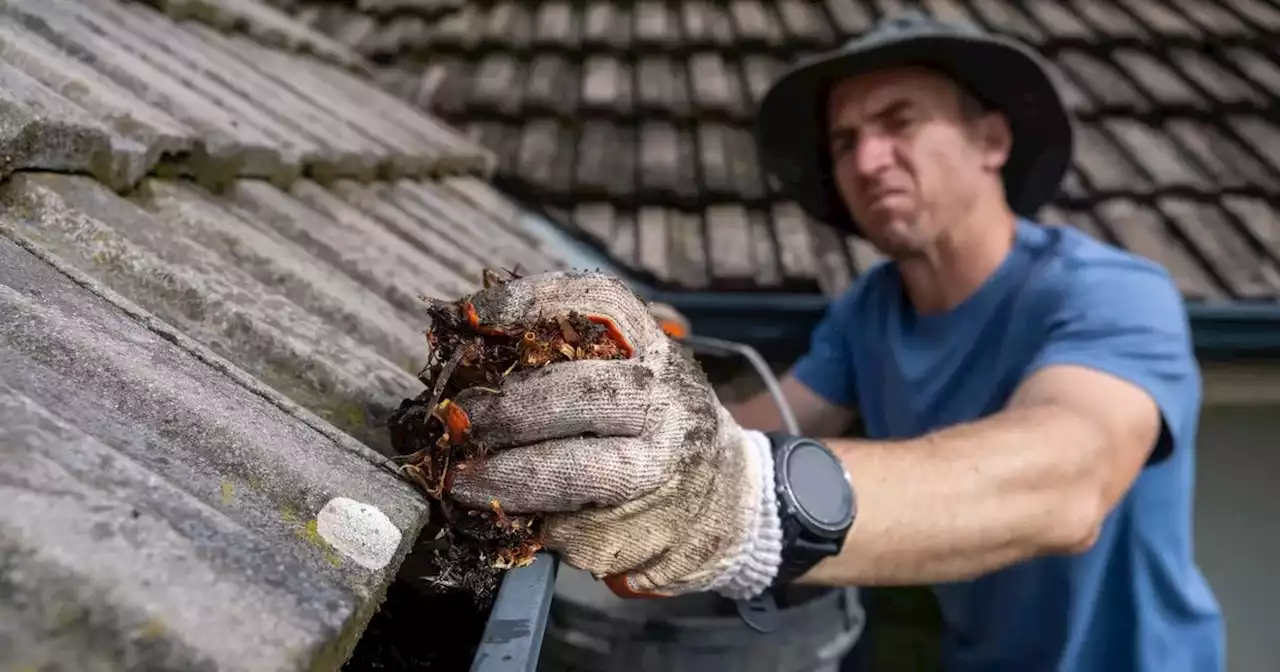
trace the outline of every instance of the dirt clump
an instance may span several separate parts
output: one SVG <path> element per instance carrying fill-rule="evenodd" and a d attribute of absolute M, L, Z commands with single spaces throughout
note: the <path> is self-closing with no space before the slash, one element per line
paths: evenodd
<path fill-rule="evenodd" d="M 478 609 L 488 610 L 503 570 L 530 564 L 541 546 L 539 517 L 505 514 L 499 501 L 493 500 L 487 510 L 468 509 L 450 501 L 447 492 L 454 467 L 460 462 L 485 458 L 489 450 L 471 437 L 466 412 L 451 402 L 463 389 L 476 388 L 501 395 L 503 382 L 515 372 L 578 359 L 623 359 L 630 356 L 630 349 L 609 320 L 573 313 L 530 317 L 525 323 L 510 325 L 482 325 L 468 297 L 452 302 L 428 299 L 431 325 L 426 335 L 431 348 L 430 359 L 418 376 L 427 388 L 417 397 L 404 400 L 388 421 L 392 447 L 400 454 L 401 472 L 437 504 L 416 554 L 429 554 L 424 579 L 441 592 L 464 591 L 473 595 Z M 486 270 L 485 288 L 518 276 L 508 271 L 508 279 Z"/>

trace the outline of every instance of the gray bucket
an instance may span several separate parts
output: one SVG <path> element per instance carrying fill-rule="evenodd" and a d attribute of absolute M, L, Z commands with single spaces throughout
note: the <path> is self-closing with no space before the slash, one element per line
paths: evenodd
<path fill-rule="evenodd" d="M 554 598 L 537 672 L 694 672 L 698 670 L 732 670 L 736 672 L 835 672 L 862 633 L 865 617 L 856 588 L 822 589 L 795 587 L 779 598 L 780 625 L 767 635 L 751 630 L 736 614 L 734 603 L 710 593 L 663 599 L 622 600 L 586 573 L 562 565 L 556 584 Z"/>

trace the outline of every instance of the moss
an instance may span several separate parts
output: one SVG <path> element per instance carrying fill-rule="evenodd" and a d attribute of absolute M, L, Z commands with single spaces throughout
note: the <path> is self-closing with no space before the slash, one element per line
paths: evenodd
<path fill-rule="evenodd" d="M 136 637 L 139 639 L 157 639 L 162 637 L 166 634 L 167 629 L 163 622 L 155 618 L 151 618 L 144 622 L 137 631 Z"/>
<path fill-rule="evenodd" d="M 230 481 L 225 480 L 221 483 L 220 492 L 221 501 L 224 506 L 230 505 L 234 500 L 234 486 Z"/>
<path fill-rule="evenodd" d="M 141 134 L 146 128 L 142 123 L 128 114 L 116 117 L 111 122 L 111 128 L 121 135 L 130 136 Z"/>
<path fill-rule="evenodd" d="M 361 603 L 360 607 L 345 622 L 337 635 L 330 639 L 311 654 L 306 669 L 315 672 L 326 672 L 341 669 L 354 651 L 372 617 L 377 611 L 385 596 L 387 586 L 383 585 L 376 594 Z"/>
<path fill-rule="evenodd" d="M 334 567 L 341 567 L 342 563 L 341 557 L 325 539 L 318 533 L 318 522 L 313 517 L 295 531 L 300 538 L 320 551 L 325 559 Z"/>
<path fill-rule="evenodd" d="M 359 441 L 384 454 L 389 454 L 390 444 L 384 424 L 377 421 L 376 416 L 367 406 L 351 396 L 338 391 L 323 391 L 318 384 L 308 383 L 308 378 L 290 367 L 288 363 L 276 360 L 270 363 L 259 374 L 259 378 L 266 384 Z"/>

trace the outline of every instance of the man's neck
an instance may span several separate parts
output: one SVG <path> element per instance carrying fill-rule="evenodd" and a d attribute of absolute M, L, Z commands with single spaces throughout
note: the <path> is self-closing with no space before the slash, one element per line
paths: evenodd
<path fill-rule="evenodd" d="M 1001 265 L 1012 247 L 1016 228 L 1016 215 L 1001 203 L 994 206 L 975 208 L 958 221 L 944 228 L 947 232 L 929 252 L 916 258 L 898 261 L 898 267 L 906 293 L 917 313 L 924 314 L 943 312 L 954 308 L 976 292 Z"/>

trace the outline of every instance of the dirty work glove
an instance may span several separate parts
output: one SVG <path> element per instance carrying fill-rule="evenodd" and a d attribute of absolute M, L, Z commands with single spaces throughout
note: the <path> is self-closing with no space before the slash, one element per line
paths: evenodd
<path fill-rule="evenodd" d="M 608 318 L 633 351 L 629 360 L 582 360 L 557 363 L 507 376 L 500 394 L 472 388 L 453 400 L 468 416 L 472 438 L 491 448 L 488 458 L 456 466 L 450 495 L 467 505 L 486 508 L 494 497 L 507 512 L 547 514 L 543 542 L 571 565 L 604 579 L 615 593 L 626 596 L 714 591 L 735 599 L 755 596 L 771 583 L 780 561 L 781 543 L 770 443 L 762 433 L 742 429 L 720 404 L 700 367 L 683 348 L 666 336 L 643 302 L 621 281 L 599 273 L 549 273 L 508 281 L 470 297 L 481 325 L 498 326 L 575 311 L 587 316 Z"/>

